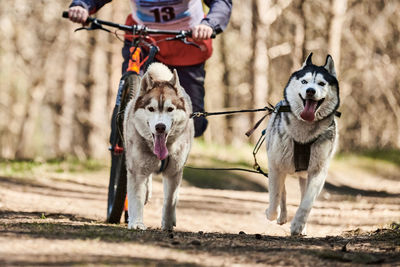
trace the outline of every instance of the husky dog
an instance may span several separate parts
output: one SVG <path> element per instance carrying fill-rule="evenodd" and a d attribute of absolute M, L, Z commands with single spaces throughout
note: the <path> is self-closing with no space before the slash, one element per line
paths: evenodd
<path fill-rule="evenodd" d="M 272 220 L 277 219 L 277 224 L 284 224 L 287 220 L 285 180 L 287 174 L 299 173 L 299 179 L 301 194 L 301 203 L 291 223 L 291 235 L 305 235 L 306 222 L 313 204 L 323 187 L 327 175 L 328 165 L 334 153 L 338 137 L 335 114 L 339 106 L 339 88 L 332 56 L 328 55 L 324 66 L 317 66 L 312 63 L 312 52 L 303 64 L 302 68 L 292 74 L 284 90 L 284 99 L 277 106 L 289 106 L 290 112 L 275 112 L 269 120 L 266 133 L 269 174 L 269 206 L 266 212 L 267 219 Z M 278 218 L 278 206 L 280 206 L 280 213 Z M 307 174 L 307 178 L 301 176 Z"/>
<path fill-rule="evenodd" d="M 164 198 L 162 217 L 162 230 L 171 230 L 176 224 L 176 215 L 175 211 L 178 198 L 178 189 L 181 183 L 184 165 L 187 159 L 194 137 L 194 130 L 193 121 L 188 118 L 192 112 L 192 105 L 189 97 L 179 83 L 179 79 L 175 69 L 173 73 L 164 65 L 160 63 L 152 63 L 142 78 L 138 89 L 132 100 L 127 104 L 124 121 L 124 130 L 126 153 L 127 179 L 128 209 L 129 218 L 128 229 L 147 229 L 143 222 L 143 208 L 151 196 L 151 189 L 152 173 L 159 171 L 163 172 Z M 160 166 L 165 166 L 161 171 Z"/>

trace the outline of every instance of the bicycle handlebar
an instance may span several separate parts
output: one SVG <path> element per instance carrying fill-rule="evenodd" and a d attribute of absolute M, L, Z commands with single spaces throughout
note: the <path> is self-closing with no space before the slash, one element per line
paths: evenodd
<path fill-rule="evenodd" d="M 91 17 L 87 18 L 86 23 L 97 23 L 101 25 L 105 25 L 135 34 L 152 35 L 172 35 L 186 37 L 190 37 L 193 35 L 192 34 L 191 30 L 164 30 L 152 29 L 145 27 L 147 26 L 139 25 L 132 25 L 132 26 L 110 22 Z M 69 18 L 69 14 L 67 10 L 62 13 L 62 18 Z M 211 38 L 215 38 L 216 36 L 216 32 L 214 31 L 211 37 Z"/>

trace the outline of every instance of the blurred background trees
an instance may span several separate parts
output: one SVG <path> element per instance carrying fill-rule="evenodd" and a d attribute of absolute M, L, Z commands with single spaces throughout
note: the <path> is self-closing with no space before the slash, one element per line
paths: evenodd
<path fill-rule="evenodd" d="M 214 41 L 214 53 L 207 63 L 206 94 L 206 111 L 264 107 L 268 102 L 275 104 L 282 99 L 283 90 L 291 73 L 302 65 L 304 58 L 311 52 L 315 53 L 313 59 L 316 64 L 323 64 L 328 53 L 333 56 L 338 74 L 340 89 L 342 117 L 339 121 L 340 129 L 340 148 L 347 151 L 362 149 L 400 148 L 400 99 L 398 70 L 400 65 L 400 0 L 376 0 L 372 1 L 350 0 L 251 0 L 247 1 L 235 1 L 231 21 L 227 30 Z M 72 32 L 79 26 L 61 18 L 62 11 L 67 9 L 70 1 L 37 0 L 3 0 L 0 11 L 0 158 L 50 158 L 74 155 L 83 158 L 87 157 L 104 158 L 107 154 L 110 117 L 115 98 L 122 60 L 120 53 L 122 44 L 117 38 L 104 32 Z M 233 116 L 209 118 L 209 128 L 204 137 L 205 141 L 236 145 L 254 141 L 246 138 L 244 134 L 262 114 L 246 114 Z M 127 1 L 114 1 L 102 9 L 97 16 L 104 19 L 123 23 L 130 9 Z"/>

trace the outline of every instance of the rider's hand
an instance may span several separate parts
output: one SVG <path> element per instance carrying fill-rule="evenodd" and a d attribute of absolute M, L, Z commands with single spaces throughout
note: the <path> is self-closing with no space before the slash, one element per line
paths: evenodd
<path fill-rule="evenodd" d="M 74 22 L 79 23 L 85 24 L 86 21 L 89 15 L 88 11 L 84 8 L 80 6 L 74 6 L 69 8 L 68 13 L 69 19 Z"/>
<path fill-rule="evenodd" d="M 199 24 L 191 29 L 192 31 L 192 38 L 196 41 L 210 39 L 213 33 L 213 29 L 209 26 L 203 24 Z"/>

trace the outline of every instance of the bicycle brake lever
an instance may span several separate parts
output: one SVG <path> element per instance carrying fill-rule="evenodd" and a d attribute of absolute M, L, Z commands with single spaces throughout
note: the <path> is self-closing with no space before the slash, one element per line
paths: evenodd
<path fill-rule="evenodd" d="M 202 48 L 197 44 L 193 42 L 188 41 L 186 37 L 179 40 L 183 41 L 182 42 L 188 45 L 192 45 L 200 49 Z"/>
<path fill-rule="evenodd" d="M 96 19 L 94 20 L 90 23 L 90 27 L 88 27 L 84 26 L 76 29 L 73 31 L 76 32 L 82 30 L 92 31 L 93 30 L 103 30 L 107 32 L 111 32 L 111 31 L 107 29 L 102 27 L 102 25 L 98 23 Z"/>
<path fill-rule="evenodd" d="M 181 34 L 171 37 L 166 38 L 165 41 L 181 40 L 186 37 L 184 36 L 186 35 Z"/>
<path fill-rule="evenodd" d="M 199 45 L 193 42 L 188 41 L 186 35 L 182 33 L 183 34 L 180 34 L 176 36 L 164 39 L 167 41 L 178 40 L 179 40 L 188 45 L 192 45 L 200 49 L 202 49 Z"/>
<path fill-rule="evenodd" d="M 76 32 L 82 30 L 89 30 L 89 28 L 87 27 L 81 27 L 77 28 L 73 31 Z"/>

